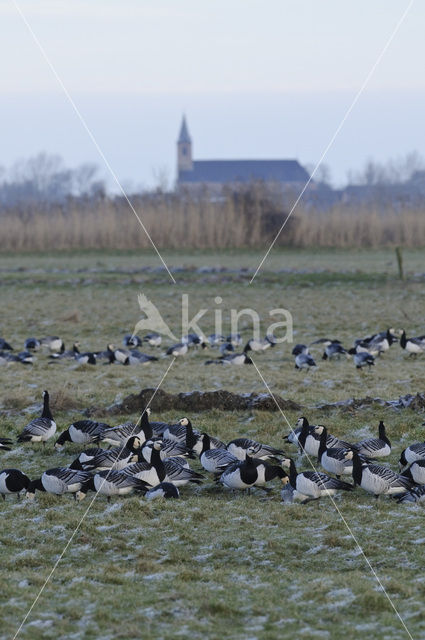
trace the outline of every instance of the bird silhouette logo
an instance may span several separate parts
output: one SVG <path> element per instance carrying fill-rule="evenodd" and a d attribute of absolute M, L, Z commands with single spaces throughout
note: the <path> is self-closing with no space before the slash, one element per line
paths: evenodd
<path fill-rule="evenodd" d="M 158 309 L 144 294 L 138 294 L 138 302 L 141 310 L 145 315 L 146 317 L 139 320 L 135 326 L 133 332 L 133 336 L 147 331 L 162 334 L 168 337 L 176 343 L 177 339 L 173 334 L 168 325 L 163 319 Z"/>

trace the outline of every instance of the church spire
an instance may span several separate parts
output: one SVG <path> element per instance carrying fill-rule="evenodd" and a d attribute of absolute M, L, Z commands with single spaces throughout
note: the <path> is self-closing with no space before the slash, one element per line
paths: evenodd
<path fill-rule="evenodd" d="M 193 171 L 192 150 L 192 142 L 189 134 L 185 115 L 183 115 L 180 131 L 177 143 L 177 172 L 179 177 L 181 172 Z"/>
<path fill-rule="evenodd" d="M 191 139 L 189 134 L 185 115 L 183 115 L 180 131 L 178 141 L 178 143 L 186 143 L 191 144 Z"/>

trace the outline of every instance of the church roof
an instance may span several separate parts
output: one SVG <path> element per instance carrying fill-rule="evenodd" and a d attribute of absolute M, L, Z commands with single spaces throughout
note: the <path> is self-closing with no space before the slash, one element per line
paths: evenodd
<path fill-rule="evenodd" d="M 179 143 L 191 143 L 191 139 L 188 130 L 185 116 L 183 116 L 182 122 L 179 135 L 178 142 Z"/>
<path fill-rule="evenodd" d="M 261 180 L 275 182 L 306 182 L 309 178 L 307 171 L 295 160 L 204 160 L 193 162 L 193 171 L 179 171 L 178 183 L 215 183 L 248 182 L 255 180 Z"/>

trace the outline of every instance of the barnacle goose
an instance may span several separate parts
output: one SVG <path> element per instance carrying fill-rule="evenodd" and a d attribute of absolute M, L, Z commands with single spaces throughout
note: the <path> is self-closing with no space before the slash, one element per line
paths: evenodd
<path fill-rule="evenodd" d="M 404 449 L 401 454 L 399 461 L 399 465 L 400 469 L 401 469 L 412 463 L 416 461 L 425 459 L 425 442 L 420 443 L 415 443 Z"/>
<path fill-rule="evenodd" d="M 86 495 L 89 490 L 95 491 L 99 494 L 106 495 L 109 503 L 111 496 L 127 495 L 135 491 L 146 492 L 147 486 L 145 482 L 133 476 L 125 474 L 121 471 L 115 470 L 104 470 L 97 473 L 87 482 L 81 487 L 76 496 L 78 500 L 82 500 Z"/>
<path fill-rule="evenodd" d="M 89 471 L 72 469 L 68 467 L 59 467 L 46 470 L 39 478 L 31 481 L 27 488 L 26 497 L 30 499 L 34 498 L 36 490 L 57 495 L 62 495 L 66 493 L 73 493 L 75 495 L 82 487 L 86 483 L 91 479 L 92 475 Z"/>
<path fill-rule="evenodd" d="M 166 473 L 167 480 L 178 486 L 183 486 L 190 482 L 193 483 L 200 484 L 205 477 L 201 474 L 196 472 L 183 464 L 179 463 L 177 458 L 165 458 L 163 463 Z"/>
<path fill-rule="evenodd" d="M 246 344 L 243 353 L 230 353 L 226 355 L 222 355 L 220 358 L 213 360 L 209 360 L 205 361 L 205 365 L 213 364 L 230 365 L 235 365 L 240 366 L 246 364 L 248 365 L 253 364 L 251 358 L 247 354 L 248 349 Z"/>
<path fill-rule="evenodd" d="M 50 359 L 57 360 L 72 358 L 74 358 L 74 360 L 77 355 L 80 355 L 79 347 L 79 343 L 75 342 L 72 349 L 70 350 L 64 350 L 58 353 L 54 353 L 50 355 L 49 356 Z"/>
<path fill-rule="evenodd" d="M 9 451 L 12 449 L 8 446 L 12 444 L 12 440 L 8 438 L 0 438 L 0 450 L 4 450 Z"/>
<path fill-rule="evenodd" d="M 388 350 L 393 343 L 398 341 L 398 338 L 394 334 L 390 328 L 386 332 L 382 332 L 371 337 L 369 343 L 369 351 L 374 355 L 380 355 Z"/>
<path fill-rule="evenodd" d="M 180 495 L 178 489 L 176 485 L 170 482 L 162 482 L 154 487 L 148 490 L 145 495 L 145 498 L 150 501 L 151 500 L 160 498 L 171 499 L 178 499 Z"/>
<path fill-rule="evenodd" d="M 182 344 L 186 344 L 190 347 L 196 346 L 200 346 L 204 349 L 207 345 L 207 340 L 204 335 L 199 336 L 196 334 L 192 333 L 182 337 Z"/>
<path fill-rule="evenodd" d="M 72 463 L 71 468 L 81 468 L 88 470 L 105 470 L 109 469 L 120 470 L 137 459 L 137 453 L 141 445 L 140 439 L 134 436 L 129 438 L 124 446 L 120 446 L 107 450 L 102 449 L 94 450 L 90 450 L 81 453 L 86 454 L 86 460 L 80 454 L 76 460 Z M 78 462 L 82 466 L 78 467 Z"/>
<path fill-rule="evenodd" d="M 137 349 L 133 349 L 129 354 L 123 363 L 125 365 L 141 365 L 139 364 L 145 365 L 158 360 L 158 358 L 138 351 Z"/>
<path fill-rule="evenodd" d="M 329 476 L 321 472 L 315 471 L 307 471 L 298 473 L 294 462 L 292 458 L 287 458 L 282 461 L 282 465 L 289 468 L 289 477 L 291 486 L 300 494 L 312 499 L 317 499 L 323 496 L 333 496 L 338 490 L 345 490 L 349 491 L 353 490 L 354 486 L 350 484 Z"/>
<path fill-rule="evenodd" d="M 257 339 L 253 338 L 248 341 L 245 347 L 244 352 L 251 350 L 255 352 L 262 352 L 271 347 L 274 347 L 276 344 L 276 340 L 274 336 L 270 334 L 271 335 L 266 335 L 264 339 Z"/>
<path fill-rule="evenodd" d="M 191 449 L 196 443 L 200 436 L 200 432 L 193 429 L 191 421 L 186 417 L 180 419 L 176 425 L 168 425 L 163 432 L 163 438 L 180 442 L 185 442 L 187 447 Z"/>
<path fill-rule="evenodd" d="M 417 460 L 410 465 L 408 469 L 403 472 L 403 475 L 410 478 L 414 482 L 419 485 L 425 485 L 425 460 Z"/>
<path fill-rule="evenodd" d="M 74 358 L 78 364 L 79 365 L 85 365 L 87 364 L 92 365 L 96 365 L 97 361 L 95 353 L 91 352 L 86 352 L 82 353 L 74 353 Z"/>
<path fill-rule="evenodd" d="M 31 350 L 35 351 L 39 349 L 41 345 L 41 341 L 37 339 L 32 337 L 26 339 L 24 345 L 25 350 Z M 0 347 L 1 349 L 1 345 L 0 343 Z"/>
<path fill-rule="evenodd" d="M 217 438 L 212 436 L 205 432 L 200 434 L 200 435 L 196 444 L 191 450 L 201 458 L 202 454 L 207 451 L 212 450 L 226 450 L 226 444 Z"/>
<path fill-rule="evenodd" d="M 263 444 L 248 438 L 237 438 L 227 444 L 227 450 L 241 461 L 245 460 L 248 450 L 251 450 L 256 458 L 266 458 L 286 455 L 282 450 Z"/>
<path fill-rule="evenodd" d="M 12 468 L 8 468 L 0 471 L 0 493 L 5 501 L 6 494 L 16 493 L 18 500 L 19 498 L 19 492 L 27 488 L 30 483 L 29 477 L 19 470 Z"/>
<path fill-rule="evenodd" d="M 259 476 L 256 463 L 254 458 L 255 452 L 254 447 L 248 447 L 245 453 L 245 459 L 231 465 L 226 468 L 220 477 L 220 482 L 225 486 L 231 489 L 250 489 L 256 482 Z"/>
<path fill-rule="evenodd" d="M 153 444 L 151 451 L 150 463 L 142 459 L 139 452 L 138 461 L 127 466 L 122 470 L 125 474 L 142 480 L 151 487 L 156 486 L 165 480 L 168 480 L 164 464 L 160 454 L 162 446 L 162 441 L 156 440 Z"/>
<path fill-rule="evenodd" d="M 166 350 L 166 355 L 171 355 L 175 357 L 180 357 L 186 355 L 188 351 L 188 344 L 183 342 L 174 345 L 168 348 L 167 352 Z"/>
<path fill-rule="evenodd" d="M 391 443 L 386 434 L 386 429 L 383 421 L 380 421 L 378 429 L 379 433 L 379 437 L 377 438 L 366 439 L 352 445 L 352 448 L 359 454 L 372 458 L 387 457 L 391 452 Z"/>
<path fill-rule="evenodd" d="M 304 368 L 308 369 L 312 367 L 316 367 L 316 364 L 312 356 L 308 353 L 303 352 L 295 356 L 295 368 L 301 370 Z"/>
<path fill-rule="evenodd" d="M 394 495 L 398 495 L 405 492 L 411 488 L 412 484 L 410 479 L 393 471 L 387 467 L 374 464 L 366 464 L 362 462 L 358 454 L 354 452 L 353 457 L 353 475 L 354 483 L 373 495 L 378 499 L 381 494 Z"/>
<path fill-rule="evenodd" d="M 153 444 L 150 463 L 143 461 L 137 462 L 130 465 L 123 470 L 124 473 L 132 475 L 143 480 L 151 486 L 155 486 L 165 480 L 173 483 L 177 486 L 181 486 L 191 482 L 199 484 L 204 477 L 200 474 L 190 469 L 185 463 L 178 462 L 178 458 L 167 458 L 162 460 L 161 455 L 162 441 L 154 441 Z"/>
<path fill-rule="evenodd" d="M 159 347 L 160 346 L 162 342 L 162 338 L 160 334 L 156 333 L 150 333 L 143 337 L 143 341 L 148 343 L 151 346 L 155 347 Z"/>
<path fill-rule="evenodd" d="M 4 338 L 0 338 L 0 350 L 13 350 L 13 348 Z"/>
<path fill-rule="evenodd" d="M 306 417 L 300 417 L 297 421 L 297 428 L 302 427 L 297 439 L 297 444 L 301 452 L 305 452 L 308 456 L 317 457 L 320 445 L 320 435 L 315 430 L 315 426 L 323 426 L 321 425 L 310 425 Z M 336 437 L 327 432 L 326 442 L 327 448 L 342 448 L 349 449 L 351 448 L 351 444 Z"/>
<path fill-rule="evenodd" d="M 155 437 L 144 442 L 138 452 L 138 462 L 144 462 L 151 463 L 152 455 L 154 447 L 154 443 L 158 442 L 160 445 L 160 457 L 162 461 L 168 458 L 175 458 L 179 464 L 189 467 L 189 465 L 186 459 L 188 457 L 194 458 L 195 456 L 189 451 L 184 443 L 170 440 L 165 440 L 161 438 Z"/>
<path fill-rule="evenodd" d="M 323 360 L 332 359 L 339 359 L 342 355 L 346 355 L 346 351 L 339 342 L 330 342 L 325 344 L 325 349 L 322 358 Z"/>
<path fill-rule="evenodd" d="M 291 353 L 293 356 L 297 356 L 301 354 L 308 354 L 309 352 L 309 350 L 307 346 L 303 344 L 296 344 L 293 348 Z"/>
<path fill-rule="evenodd" d="M 110 427 L 103 430 L 98 439 L 113 446 L 119 446 L 125 444 L 129 437 L 136 436 L 142 444 L 153 436 L 153 431 L 148 418 L 152 410 L 148 407 L 142 412 L 136 423 L 127 422 L 115 427 Z"/>
<path fill-rule="evenodd" d="M 56 433 L 56 424 L 51 413 L 49 403 L 49 393 L 45 390 L 43 393 L 44 404 L 43 405 L 43 410 L 40 418 L 33 419 L 23 430 L 16 440 L 19 442 L 24 442 L 28 441 L 35 442 L 42 442 L 44 443 Z"/>
<path fill-rule="evenodd" d="M 320 443 L 318 453 L 318 461 L 327 472 L 334 474 L 338 478 L 342 475 L 352 475 L 352 460 L 353 454 L 352 450 L 341 448 L 327 447 L 327 429 L 323 426 L 316 426 L 314 429 L 315 433 L 320 436 Z"/>
<path fill-rule="evenodd" d="M 55 444 L 55 449 L 62 449 L 65 442 L 71 442 L 81 444 L 89 443 L 101 439 L 100 437 L 106 429 L 110 429 L 109 424 L 88 420 L 81 420 L 73 423 L 64 431 L 60 434 Z"/>
<path fill-rule="evenodd" d="M 196 441 L 191 448 L 192 452 L 200 457 L 203 451 L 209 449 L 226 449 L 226 444 L 219 439 L 204 432 L 197 436 L 195 434 Z"/>
<path fill-rule="evenodd" d="M 0 353 L 1 364 L 5 364 L 9 362 L 18 362 L 25 365 L 28 364 L 33 364 L 34 357 L 32 353 L 28 351 L 24 351 L 16 354 L 1 352 Z"/>
<path fill-rule="evenodd" d="M 124 336 L 123 340 L 123 344 L 125 347 L 129 347 L 131 348 L 141 346 L 143 340 L 136 335 L 128 334 Z"/>
<path fill-rule="evenodd" d="M 415 356 L 425 351 L 425 335 L 417 337 L 411 338 L 407 338 L 405 330 L 403 330 L 400 340 L 400 346 L 409 353 L 409 356 Z"/>
<path fill-rule="evenodd" d="M 366 366 L 370 367 L 369 368 L 375 364 L 375 359 L 373 355 L 367 351 L 358 351 L 357 352 L 355 348 L 348 350 L 348 354 L 353 356 L 353 360 L 355 365 L 358 370 Z"/>
<path fill-rule="evenodd" d="M 221 474 L 230 464 L 234 464 L 240 461 L 236 456 L 226 449 L 207 449 L 201 453 L 200 460 L 202 467 L 207 471 L 214 474 Z"/>
<path fill-rule="evenodd" d="M 425 485 L 424 485 L 414 487 L 405 493 L 401 494 L 397 501 L 399 503 L 425 503 Z"/>
<path fill-rule="evenodd" d="M 285 484 L 289 482 L 289 478 L 287 473 L 283 470 L 282 466 L 278 465 L 273 465 L 263 460 L 256 458 L 254 462 L 256 466 L 258 476 L 255 485 L 267 491 L 269 491 L 265 486 L 266 483 L 276 478 L 280 478 L 281 482 Z"/>
<path fill-rule="evenodd" d="M 63 340 L 57 336 L 46 336 L 48 337 L 42 338 L 40 342 L 42 346 L 46 346 L 51 352 L 59 352 L 64 351 L 65 347 Z"/>

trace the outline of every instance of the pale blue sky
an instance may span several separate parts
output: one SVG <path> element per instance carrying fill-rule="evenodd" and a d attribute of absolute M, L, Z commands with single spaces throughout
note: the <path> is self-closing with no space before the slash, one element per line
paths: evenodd
<path fill-rule="evenodd" d="M 175 174 L 175 142 L 182 112 L 186 112 L 197 158 L 297 158 L 303 163 L 315 164 L 406 7 L 408 0 L 128 0 L 17 1 L 121 181 L 150 186 L 159 172 L 165 172 L 171 181 Z M 1 0 L 0 5 L 0 116 L 1 120 L 0 165 L 8 166 L 15 160 L 44 150 L 61 154 L 70 166 L 87 161 L 102 163 L 11 1 Z M 382 160 L 416 150 L 425 156 L 425 139 L 422 122 L 425 109 L 424 38 L 425 4 L 417 0 L 326 159 L 336 183 L 343 182 L 349 169 L 359 168 L 369 156 Z"/>

